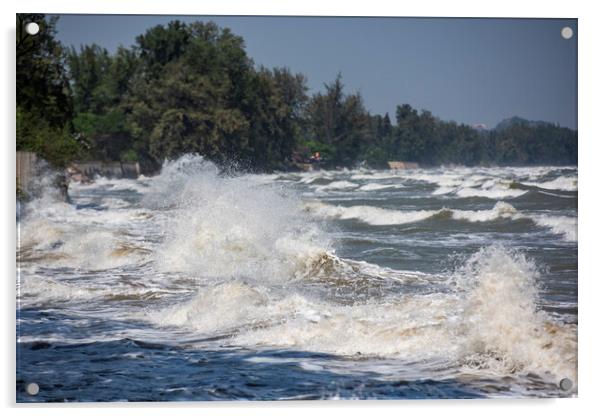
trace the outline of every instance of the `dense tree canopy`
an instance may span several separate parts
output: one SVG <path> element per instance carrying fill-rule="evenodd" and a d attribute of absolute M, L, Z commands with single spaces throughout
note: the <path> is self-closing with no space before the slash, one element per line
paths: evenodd
<path fill-rule="evenodd" d="M 63 165 L 75 156 L 79 146 L 71 134 L 73 112 L 72 97 L 68 78 L 65 69 L 65 57 L 61 44 L 54 39 L 56 19 L 45 19 L 43 14 L 18 14 L 17 19 L 16 54 L 16 127 L 17 149 L 25 149 L 37 152 L 56 165 Z M 35 21 L 39 23 L 40 31 L 35 37 L 25 32 L 25 24 Z"/>
<path fill-rule="evenodd" d="M 322 150 L 326 159 L 340 165 L 348 166 L 355 163 L 363 149 L 367 147 L 370 141 L 370 133 L 369 128 L 370 116 L 364 107 L 360 93 L 348 95 L 344 93 L 344 87 L 340 73 L 333 82 L 325 85 L 325 94 L 318 93 L 313 96 L 307 107 L 308 138 L 314 143 L 320 143 L 322 148 L 316 146 L 315 151 Z"/>
<path fill-rule="evenodd" d="M 182 23 L 178 20 L 151 28 L 136 38 L 136 45 L 111 53 L 96 44 L 66 50 L 55 38 L 55 20 L 41 15 L 17 15 L 17 148 L 35 151 L 58 166 L 76 158 L 141 162 L 148 171 L 158 167 L 164 159 L 177 157 L 185 153 L 198 153 L 218 163 L 235 162 L 242 166 L 258 170 L 289 169 L 319 151 L 323 167 L 353 166 L 362 163 L 375 167 L 386 167 L 389 160 L 414 161 L 424 165 L 457 164 L 575 164 L 577 160 L 577 132 L 548 123 L 528 121 L 516 118 L 504 122 L 492 131 L 480 131 L 466 125 L 439 119 L 426 110 L 419 111 L 408 104 L 397 106 L 394 124 L 388 115 L 372 115 L 365 107 L 360 93 L 346 93 L 341 73 L 321 90 L 309 96 L 306 78 L 287 69 L 256 67 L 246 52 L 243 38 L 211 22 Z M 30 21 L 40 22 L 41 32 L 34 37 L 24 34 L 24 24 Z"/>

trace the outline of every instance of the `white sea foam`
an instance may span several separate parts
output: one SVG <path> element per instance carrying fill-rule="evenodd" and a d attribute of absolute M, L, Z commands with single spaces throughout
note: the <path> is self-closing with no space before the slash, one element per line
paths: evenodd
<path fill-rule="evenodd" d="M 359 188 L 360 191 L 373 191 L 387 189 L 395 188 L 399 188 L 403 187 L 403 185 L 397 184 L 383 184 L 373 183 L 369 183 L 365 185 L 364 185 Z"/>
<path fill-rule="evenodd" d="M 495 186 L 496 185 L 486 188 L 462 187 L 456 190 L 455 193 L 457 196 L 465 198 L 472 197 L 477 197 L 493 199 L 501 199 L 514 198 L 518 197 L 527 193 L 529 191 L 517 189 L 510 189 L 509 187 L 501 185 Z"/>
<path fill-rule="evenodd" d="M 492 246 L 475 253 L 460 271 L 462 278 L 458 283 L 468 291 L 464 297 L 460 325 L 463 343 L 461 344 L 467 364 L 476 368 L 487 367 L 499 373 L 533 371 L 540 374 L 553 374 L 557 381 L 563 377 L 576 378 L 576 327 L 552 321 L 543 311 L 538 310 L 536 303 L 538 289 L 536 282 L 538 272 L 534 264 L 523 255 L 497 246 Z"/>
<path fill-rule="evenodd" d="M 353 174 L 350 178 L 352 180 L 382 180 L 398 178 L 400 177 L 393 171 L 376 171 L 372 172 L 368 171 L 369 172 Z"/>
<path fill-rule="evenodd" d="M 22 206 L 22 215 L 17 225 L 19 233 L 19 259 L 26 262 L 42 260 L 49 265 L 96 270 L 113 268 L 135 263 L 146 257 L 147 249 L 139 245 L 145 242 L 133 241 L 127 235 L 127 230 L 148 218 L 149 212 L 139 209 L 122 209 L 131 205 L 120 198 L 104 198 L 103 204 L 94 209 L 83 208 L 79 209 L 74 205 L 67 203 L 53 184 L 55 180 L 53 173 L 46 173 L 36 180 L 37 188 L 33 199 Z M 72 189 L 72 195 L 77 195 L 81 188 Z"/>
<path fill-rule="evenodd" d="M 541 181 L 540 178 L 550 173 L 554 169 L 546 168 L 504 168 L 490 169 L 482 174 L 471 173 L 464 168 L 456 168 L 447 173 L 430 172 L 422 170 L 409 172 L 401 174 L 400 178 L 423 181 L 437 185 L 437 189 L 432 191 L 432 195 L 448 195 L 453 194 L 459 197 L 478 197 L 494 199 L 516 198 L 529 192 L 524 189 L 515 189 L 511 187 L 513 181 L 521 182 L 525 185 L 551 190 L 577 191 L 577 176 L 562 176 L 546 181 Z M 518 177 L 524 177 L 525 173 L 532 181 L 518 181 Z"/>
<path fill-rule="evenodd" d="M 506 219 L 517 220 L 524 219 L 533 221 L 535 224 L 563 237 L 566 241 L 577 241 L 577 219 L 573 217 L 555 216 L 540 214 L 527 214 L 519 212 L 510 204 L 503 201 L 498 201 L 491 210 L 460 210 L 443 208 L 438 210 L 400 211 L 368 206 L 353 206 L 349 207 L 337 206 L 316 202 L 306 204 L 307 210 L 315 215 L 342 220 L 349 220 L 353 219 L 361 221 L 367 224 L 378 226 L 407 224 L 431 219 L 437 216 L 450 215 L 450 219 L 476 223 Z"/>
<path fill-rule="evenodd" d="M 576 176 L 561 176 L 549 181 L 539 182 L 524 182 L 525 185 L 537 187 L 550 190 L 573 191 L 577 190 L 578 181 Z"/>
<path fill-rule="evenodd" d="M 89 290 L 75 284 L 62 283 L 53 279 L 35 275 L 21 281 L 18 288 L 22 303 L 28 306 L 35 305 L 43 305 L 50 302 L 52 303 L 76 300 L 85 300 L 93 298 L 94 294 Z"/>
<path fill-rule="evenodd" d="M 209 334 L 216 332 L 229 332 L 243 326 L 259 322 L 269 315 L 266 311 L 269 299 L 261 288 L 253 287 L 241 282 L 229 282 L 202 291 L 192 300 L 182 305 L 178 305 L 158 312 L 149 314 L 150 319 L 159 325 L 178 326 L 185 326 L 202 333 Z"/>
<path fill-rule="evenodd" d="M 354 189 L 359 187 L 359 185 L 355 183 L 347 181 L 335 181 L 325 185 L 316 186 L 315 188 L 317 192 L 323 192 L 333 190 L 345 190 Z"/>
<path fill-rule="evenodd" d="M 92 192 L 98 189 L 105 189 L 112 192 L 129 191 L 140 193 L 145 193 L 148 189 L 147 185 L 153 178 L 148 178 L 141 175 L 138 179 L 127 179 L 123 178 L 119 179 L 115 178 L 107 178 L 100 176 L 95 177 L 92 182 L 86 183 L 74 181 L 69 183 L 69 191 L 78 193 L 83 192 Z"/>
<path fill-rule="evenodd" d="M 512 180 L 502 180 L 490 174 L 480 174 L 470 173 L 464 168 L 460 169 L 455 169 L 448 173 L 442 173 L 423 171 L 422 170 L 414 173 L 408 173 L 402 177 L 407 179 L 423 181 L 437 185 L 436 189 L 432 191 L 432 195 L 448 195 L 452 194 L 458 197 L 479 197 L 493 199 L 499 199 L 514 198 L 525 194 L 527 190 L 511 189 Z"/>
<path fill-rule="evenodd" d="M 320 203 L 307 204 L 308 210 L 322 216 L 344 220 L 351 219 L 357 219 L 363 222 L 373 225 L 389 225 L 410 223 L 425 220 L 435 215 L 440 211 L 436 210 L 408 211 L 399 211 L 367 206 L 354 206 L 350 207 L 336 206 Z"/>
<path fill-rule="evenodd" d="M 302 183 L 307 184 L 311 184 L 316 181 L 318 180 L 325 179 L 331 179 L 333 175 L 329 172 L 325 171 L 319 171 L 317 172 L 312 172 L 306 173 L 300 176 L 300 178 L 299 182 Z"/>
<path fill-rule="evenodd" d="M 549 228 L 553 232 L 562 235 L 566 241 L 577 241 L 577 217 L 556 216 L 540 215 L 533 218 L 536 224 L 542 227 Z"/>
<path fill-rule="evenodd" d="M 442 195 L 449 194 L 455 191 L 457 189 L 456 188 L 448 186 L 440 186 L 432 192 L 432 195 Z"/>
<path fill-rule="evenodd" d="M 490 210 L 451 210 L 453 219 L 460 220 L 464 220 L 472 222 L 482 222 L 491 221 L 502 218 L 508 218 L 517 219 L 521 216 L 513 206 L 505 202 L 500 201 L 496 203 L 494 207 Z"/>
<path fill-rule="evenodd" d="M 188 302 L 148 314 L 147 318 L 159 325 L 182 326 L 206 335 L 228 334 L 232 345 L 283 347 L 344 355 L 363 355 L 385 357 L 401 357 L 407 360 L 443 359 L 447 362 L 456 361 L 470 370 L 496 374 L 535 372 L 556 381 L 563 377 L 576 377 L 576 336 L 574 327 L 556 322 L 536 308 L 537 288 L 535 282 L 537 270 L 525 257 L 496 246 L 477 252 L 456 274 L 457 291 L 445 294 L 421 295 L 401 295 L 345 306 L 322 299 L 308 297 L 300 291 L 277 292 L 261 286 L 252 286 L 239 282 L 224 283 L 212 288 L 201 289 L 198 296 Z"/>
<path fill-rule="evenodd" d="M 513 206 L 507 203 L 500 201 L 491 210 L 454 210 L 445 208 L 437 210 L 400 211 L 368 206 L 354 206 L 348 207 L 336 206 L 320 203 L 309 203 L 306 205 L 309 211 L 322 216 L 344 220 L 351 219 L 356 219 L 371 225 L 388 225 L 403 224 L 421 221 L 443 214 L 451 214 L 451 218 L 457 220 L 463 220 L 473 222 L 480 222 L 491 221 L 502 218 L 512 218 L 517 219 L 522 217 Z"/>
<path fill-rule="evenodd" d="M 157 261 L 163 270 L 184 272 L 218 278 L 244 277 L 258 279 L 288 279 L 303 271 L 313 258 L 329 251 L 330 243 L 326 236 L 302 208 L 300 200 L 276 187 L 254 186 L 244 177 L 230 177 L 220 176 L 216 168 L 201 158 L 188 157 L 164 166 L 163 172 L 157 180 L 158 188 L 147 202 L 175 207 L 165 242 L 157 253 Z"/>
<path fill-rule="evenodd" d="M 47 263 L 59 266 L 90 269 L 95 270 L 113 268 L 140 261 L 147 257 L 148 249 L 143 241 L 132 240 L 127 234 L 127 228 L 148 218 L 148 214 L 141 210 L 122 211 L 116 210 L 77 210 L 72 206 L 62 202 L 54 202 L 37 211 L 34 211 L 19 223 L 20 248 L 21 260 L 43 259 Z"/>
<path fill-rule="evenodd" d="M 119 267 L 141 261 L 147 256 L 147 250 L 135 244 L 129 242 L 121 236 L 107 231 L 95 230 L 90 227 L 86 230 L 79 230 L 74 227 L 66 227 L 58 228 L 51 224 L 37 223 L 31 223 L 31 227 L 24 227 L 21 232 L 24 237 L 21 243 L 21 261 L 41 260 L 51 265 L 93 270 L 108 269 Z"/>

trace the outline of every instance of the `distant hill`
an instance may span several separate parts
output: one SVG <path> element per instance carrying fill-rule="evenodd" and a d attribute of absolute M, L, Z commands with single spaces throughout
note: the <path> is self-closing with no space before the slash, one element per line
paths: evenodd
<path fill-rule="evenodd" d="M 555 126 L 555 124 L 550 122 L 542 121 L 537 121 L 529 120 L 516 116 L 514 116 L 503 120 L 496 125 L 493 130 L 498 131 L 503 130 L 516 125 L 525 125 L 529 127 Z"/>

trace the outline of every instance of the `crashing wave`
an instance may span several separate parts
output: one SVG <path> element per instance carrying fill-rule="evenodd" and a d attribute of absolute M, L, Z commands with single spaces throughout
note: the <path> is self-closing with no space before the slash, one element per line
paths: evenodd
<path fill-rule="evenodd" d="M 577 241 L 577 229 L 576 218 L 570 217 L 529 214 L 525 214 L 518 211 L 510 204 L 503 201 L 498 201 L 491 210 L 461 210 L 444 208 L 436 210 L 401 211 L 369 206 L 335 206 L 318 202 L 307 203 L 306 208 L 309 212 L 322 217 L 344 220 L 355 219 L 371 225 L 379 226 L 390 225 L 401 225 L 433 219 L 450 219 L 475 223 L 493 221 L 503 219 L 519 220 L 524 219 L 532 221 L 537 225 L 548 229 L 553 233 L 561 235 L 568 241 Z"/>
<path fill-rule="evenodd" d="M 348 305 L 343 305 L 309 295 L 302 290 L 279 291 L 264 285 L 254 286 L 236 280 L 200 290 L 198 295 L 187 302 L 147 314 L 147 318 L 159 325 L 182 326 L 206 336 L 226 335 L 228 345 L 282 347 L 352 356 L 398 357 L 408 360 L 436 360 L 455 361 L 469 369 L 497 375 L 536 373 L 557 381 L 565 376 L 576 380 L 576 333 L 575 326 L 554 321 L 537 307 L 537 271 L 533 263 L 520 254 L 497 245 L 476 252 L 453 276 L 456 291 L 426 295 L 399 294 Z"/>

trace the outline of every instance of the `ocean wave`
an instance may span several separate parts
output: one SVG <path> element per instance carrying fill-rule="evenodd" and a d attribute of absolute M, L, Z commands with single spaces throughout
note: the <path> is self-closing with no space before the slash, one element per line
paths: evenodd
<path fill-rule="evenodd" d="M 491 221 L 502 218 L 511 218 L 518 215 L 516 209 L 510 204 L 500 201 L 490 210 L 479 210 L 475 211 L 467 210 L 455 210 L 446 208 L 435 210 L 400 211 L 368 206 L 354 206 L 350 207 L 336 206 L 320 203 L 308 203 L 306 206 L 309 211 L 322 216 L 346 220 L 347 219 L 356 219 L 371 225 L 398 225 L 416 222 L 437 217 L 442 217 L 446 216 L 456 220 L 465 220 L 471 222 L 480 222 Z"/>
<path fill-rule="evenodd" d="M 533 263 L 520 254 L 497 245 L 480 251 L 471 257 L 454 275 L 456 290 L 450 293 L 437 293 L 429 295 L 396 295 L 366 302 L 342 305 L 297 291 L 292 287 L 287 291 L 275 291 L 263 285 L 253 286 L 238 280 L 199 290 L 198 295 L 190 301 L 161 310 L 147 313 L 146 318 L 157 325 L 184 327 L 204 335 L 225 335 L 228 345 L 282 347 L 352 356 L 402 357 L 407 360 L 441 359 L 457 363 L 472 371 L 499 374 L 535 372 L 556 381 L 564 377 L 576 378 L 576 334 L 574 326 L 557 322 L 537 308 L 537 270 Z"/>
<path fill-rule="evenodd" d="M 374 171 L 372 172 L 368 171 L 366 172 L 356 173 L 350 176 L 350 180 L 382 180 L 400 178 L 395 172 L 389 171 Z"/>
<path fill-rule="evenodd" d="M 421 172 L 404 174 L 402 178 L 421 181 L 437 185 L 436 189 L 431 192 L 432 195 L 453 195 L 464 198 L 475 197 L 494 199 L 503 199 L 516 198 L 525 194 L 530 190 L 524 187 L 536 187 L 549 190 L 577 191 L 577 176 L 563 176 L 547 181 L 522 181 L 516 178 L 517 173 L 524 173 L 523 170 L 514 169 L 498 171 L 494 169 L 486 174 L 468 174 L 463 170 L 443 174 L 434 172 Z M 546 168 L 530 174 L 529 177 L 540 179 L 542 175 L 548 174 L 550 170 Z"/>
<path fill-rule="evenodd" d="M 536 187 L 549 190 L 572 191 L 577 191 L 578 181 L 576 176 L 561 176 L 549 181 L 539 182 L 523 182 L 524 185 Z"/>
<path fill-rule="evenodd" d="M 302 184 L 310 185 L 319 192 L 337 191 L 351 191 L 355 189 L 362 191 L 378 190 L 393 187 L 401 188 L 415 185 L 420 182 L 434 185 L 435 189 L 430 191 L 431 195 L 464 198 L 486 198 L 496 200 L 517 198 L 529 192 L 528 187 L 534 187 L 550 190 L 577 191 L 577 177 L 572 173 L 567 176 L 560 176 L 550 181 L 549 176 L 574 171 L 574 168 L 567 167 L 481 168 L 454 167 L 452 168 L 418 169 L 403 171 L 384 171 L 360 169 L 355 171 L 345 172 L 322 171 L 305 173 L 297 177 L 296 181 Z M 380 183 L 385 179 L 387 183 Z"/>
<path fill-rule="evenodd" d="M 48 278 L 41 276 L 31 276 L 18 282 L 18 294 L 21 303 L 27 306 L 38 305 L 44 305 L 49 303 L 54 304 L 58 302 L 63 302 L 75 300 L 79 301 L 92 299 L 96 296 L 92 291 L 74 284 L 64 283 Z"/>
<path fill-rule="evenodd" d="M 139 243 L 130 240 L 123 233 L 110 231 L 93 225 L 84 227 L 71 224 L 60 224 L 44 219 L 37 219 L 27 221 L 20 225 L 20 235 L 18 259 L 21 262 L 42 262 L 56 266 L 95 270 L 115 268 L 144 261 L 150 251 Z"/>
<path fill-rule="evenodd" d="M 110 280 L 104 284 L 98 282 L 86 284 L 73 279 L 69 279 L 62 281 L 58 279 L 44 276 L 40 274 L 34 274 L 23 278 L 18 283 L 18 296 L 20 304 L 25 307 L 44 306 L 62 306 L 66 303 L 97 301 L 122 303 L 129 301 L 135 301 L 147 302 L 177 293 L 181 294 L 190 292 L 189 290 L 179 289 L 175 290 L 161 287 L 153 283 L 132 280 L 129 284 L 125 284 L 121 281 Z"/>
<path fill-rule="evenodd" d="M 101 176 L 95 176 L 94 181 L 87 183 L 73 181 L 69 185 L 70 189 L 78 191 L 88 191 L 99 188 L 104 188 L 111 191 L 132 191 L 142 193 L 146 192 L 148 188 L 147 185 L 149 178 L 142 176 L 138 179 L 130 179 L 122 178 L 118 179 L 114 178 L 108 178 Z"/>
<path fill-rule="evenodd" d="M 545 228 L 556 234 L 562 235 L 566 241 L 577 241 L 577 219 L 573 217 L 556 216 L 541 214 L 527 214 L 519 212 L 510 204 L 503 201 L 498 201 L 491 210 L 461 210 L 444 208 L 437 210 L 401 211 L 369 206 L 354 206 L 348 207 L 331 205 L 318 202 L 307 203 L 306 208 L 309 212 L 322 217 L 344 220 L 355 219 L 371 225 L 379 226 L 408 224 L 436 218 L 443 219 L 447 218 L 460 221 L 466 221 L 475 223 L 493 221 L 501 219 L 522 220 L 526 219 L 532 221 L 538 226 Z"/>
<path fill-rule="evenodd" d="M 452 218 L 458 220 L 465 220 L 471 222 L 485 222 L 500 219 L 512 218 L 517 219 L 521 216 L 515 208 L 510 204 L 499 200 L 492 209 L 488 210 L 450 210 L 452 214 Z"/>
<path fill-rule="evenodd" d="M 383 184 L 373 183 L 369 183 L 364 185 L 359 188 L 360 191 L 374 191 L 386 189 L 397 188 L 401 188 L 404 186 L 400 184 Z"/>
<path fill-rule="evenodd" d="M 486 367 L 500 373 L 533 371 L 539 374 L 554 374 L 557 382 L 561 377 L 569 377 L 576 380 L 576 327 L 555 321 L 537 307 L 539 273 L 535 264 L 517 251 L 510 250 L 502 246 L 494 245 L 481 250 L 472 256 L 458 272 L 458 284 L 465 292 L 459 326 L 462 337 L 461 348 L 466 351 L 463 358 L 467 366 L 478 368 Z"/>
<path fill-rule="evenodd" d="M 493 178 L 489 176 L 481 175 L 472 175 L 468 178 L 458 175 L 430 175 L 424 174 L 416 177 L 421 180 L 432 183 L 437 185 L 437 188 L 430 193 L 433 195 L 453 195 L 462 198 L 478 197 L 498 200 L 501 199 L 515 198 L 525 194 L 529 190 L 513 188 L 513 181 L 503 179 Z"/>
<path fill-rule="evenodd" d="M 492 199 L 502 199 L 515 198 L 524 195 L 529 191 L 517 189 L 511 189 L 508 187 L 500 186 L 483 189 L 470 187 L 466 188 L 461 188 L 454 191 L 457 196 L 464 198 L 474 197 L 478 197 Z"/>
<path fill-rule="evenodd" d="M 345 220 L 352 219 L 356 219 L 371 225 L 397 225 L 421 221 L 432 217 L 442 211 L 438 210 L 404 211 L 398 211 L 369 206 L 354 206 L 350 207 L 336 206 L 320 203 L 310 203 L 306 205 L 308 210 L 320 216 Z"/>
<path fill-rule="evenodd" d="M 500 220 L 528 220 L 569 240 L 576 240 L 576 218 L 556 217 L 548 213 L 522 213 L 503 200 L 483 210 L 433 209 L 400 211 L 364 205 L 346 207 L 306 201 L 280 184 L 275 176 L 228 176 L 200 157 L 188 156 L 165 163 L 161 174 L 145 182 L 141 201 L 127 206 L 109 192 L 96 209 L 79 208 L 44 196 L 25 205 L 26 214 L 20 221 L 19 261 L 23 276 L 19 283 L 20 305 L 55 306 L 75 305 L 72 311 L 84 304 L 93 305 L 84 312 L 148 323 L 158 333 L 170 326 L 194 339 L 218 336 L 220 345 L 251 347 L 288 348 L 350 356 L 392 357 L 412 362 L 439 361 L 445 368 L 461 366 L 468 373 L 503 375 L 536 373 L 555 382 L 566 376 L 576 380 L 576 326 L 562 323 L 538 309 L 538 271 L 534 263 L 519 253 L 497 245 L 475 253 L 460 269 L 439 275 L 399 270 L 337 256 L 323 218 L 358 220 L 370 225 L 395 225 L 429 220 L 479 223 Z M 444 174 L 435 181 L 457 193 L 465 189 L 483 192 L 522 191 L 482 174 L 465 181 Z M 350 189 L 387 184 L 364 184 L 343 180 L 354 173 L 339 174 L 323 173 L 289 175 L 314 189 Z M 413 182 L 429 172 L 397 173 L 397 177 Z M 73 190 L 81 198 L 88 190 L 83 186 Z M 373 179 L 378 173 L 360 171 Z"/>
<path fill-rule="evenodd" d="M 304 271 L 311 259 L 331 250 L 329 237 L 320 228 L 315 220 L 308 215 L 298 197 L 275 186 L 256 186 L 244 176 L 233 177 L 221 175 L 214 165 L 200 158 L 188 157 L 166 165 L 157 181 L 159 189 L 148 203 L 172 207 L 169 222 L 166 226 L 164 243 L 157 249 L 156 260 L 161 270 L 186 272 L 195 275 L 226 279 L 234 277 L 243 277 L 261 280 L 287 280 Z"/>
<path fill-rule="evenodd" d="M 563 236 L 565 240 L 575 242 L 577 241 L 577 218 L 575 217 L 559 216 L 539 215 L 532 218 L 538 226 L 550 229 L 553 233 L 558 234 Z"/>
<path fill-rule="evenodd" d="M 340 190 L 346 190 L 358 188 L 359 186 L 358 184 L 348 181 L 335 181 L 325 185 L 315 186 L 315 190 L 318 192 L 321 192 L 333 190 L 337 191 Z"/>

